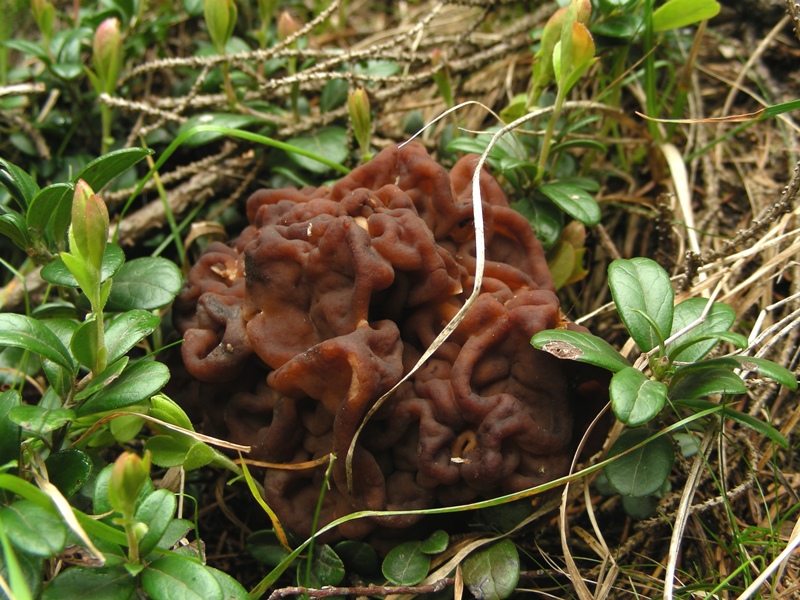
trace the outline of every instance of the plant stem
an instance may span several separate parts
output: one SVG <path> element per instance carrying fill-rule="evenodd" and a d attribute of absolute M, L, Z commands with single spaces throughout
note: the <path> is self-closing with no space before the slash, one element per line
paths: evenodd
<path fill-rule="evenodd" d="M 549 118 L 547 126 L 542 142 L 542 146 L 537 164 L 537 170 L 534 182 L 536 186 L 542 183 L 543 178 L 556 123 L 562 110 L 565 97 L 562 86 L 559 85 L 553 111 Z"/>
<path fill-rule="evenodd" d="M 225 92 L 231 109 L 234 111 L 237 105 L 237 100 L 230 76 L 230 67 L 229 63 L 225 62 L 221 64 Z"/>
<path fill-rule="evenodd" d="M 110 146 L 113 142 L 111 135 L 112 111 L 111 107 L 105 104 L 101 104 L 100 108 L 101 110 L 101 122 L 102 126 L 101 139 L 101 155 L 106 154 Z"/>

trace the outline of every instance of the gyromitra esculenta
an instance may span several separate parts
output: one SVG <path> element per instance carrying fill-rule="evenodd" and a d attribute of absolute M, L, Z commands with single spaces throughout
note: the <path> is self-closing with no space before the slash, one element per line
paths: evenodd
<path fill-rule="evenodd" d="M 198 389 L 190 407 L 203 416 L 205 431 L 253 446 L 252 459 L 297 464 L 335 453 L 331 487 L 326 493 L 319 526 L 353 511 L 416 509 L 461 503 L 529 488 L 565 474 L 581 433 L 607 399 L 595 373 L 536 350 L 528 342 L 534 333 L 564 324 L 543 251 L 526 219 L 510 208 L 500 185 L 485 171 L 480 176 L 485 222 L 487 258 L 482 292 L 457 329 L 426 364 L 378 409 L 360 435 L 353 457 L 354 487 L 349 493 L 344 460 L 357 428 L 377 399 L 402 378 L 468 297 L 473 287 L 476 259 L 470 187 L 477 157 L 464 157 L 449 172 L 429 157 L 422 145 L 413 143 L 388 148 L 331 187 L 256 191 L 247 202 L 248 227 L 228 245 L 213 242 L 192 269 L 175 307 L 175 322 L 184 339 L 181 356 Z M 302 535 L 310 531 L 326 465 L 304 470 L 267 470 L 264 483 L 267 500 L 284 523 Z M 361 538 L 377 526 L 400 528 L 418 521 L 416 515 L 355 520 L 339 527 L 341 537 Z"/>

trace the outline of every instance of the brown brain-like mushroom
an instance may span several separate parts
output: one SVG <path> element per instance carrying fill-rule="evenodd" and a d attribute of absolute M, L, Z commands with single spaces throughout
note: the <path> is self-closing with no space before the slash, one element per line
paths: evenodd
<path fill-rule="evenodd" d="M 212 243 L 191 271 L 175 307 L 175 323 L 184 338 L 182 354 L 187 371 L 198 381 L 193 407 L 203 414 L 207 431 L 253 447 L 252 458 L 273 462 L 300 463 L 336 453 L 331 489 L 327 491 L 319 525 L 358 510 L 405 510 L 460 503 L 528 488 L 564 474 L 583 430 L 607 399 L 600 377 L 593 371 L 564 364 L 529 345 L 533 333 L 564 325 L 543 251 L 526 220 L 510 208 L 502 189 L 486 171 L 479 175 L 486 226 L 486 266 L 481 293 L 457 329 L 435 354 L 378 409 L 361 433 L 353 458 L 353 490 L 348 489 L 344 457 L 367 412 L 413 365 L 470 295 L 476 266 L 470 185 L 477 157 L 465 157 L 448 173 L 416 143 L 388 148 L 330 188 L 256 191 L 247 202 L 248 227 L 229 245 Z M 309 534 L 325 466 L 304 470 L 268 470 L 264 484 L 267 500 L 285 524 L 302 534 Z M 340 536 L 361 538 L 377 526 L 405 527 L 419 520 L 415 515 L 356 520 L 339 527 Z"/>

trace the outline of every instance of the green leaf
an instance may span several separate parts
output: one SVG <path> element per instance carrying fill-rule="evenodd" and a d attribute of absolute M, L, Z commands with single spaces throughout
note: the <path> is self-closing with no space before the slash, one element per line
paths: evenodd
<path fill-rule="evenodd" d="M 214 568 L 206 566 L 206 570 L 212 574 L 220 586 L 225 600 L 250 600 L 250 596 L 245 588 L 231 576 L 224 572 Z"/>
<path fill-rule="evenodd" d="M 437 554 L 443 552 L 447 547 L 449 543 L 449 536 L 445 530 L 438 530 L 433 533 L 425 540 L 420 543 L 420 551 L 426 554 Z"/>
<path fill-rule="evenodd" d="M 11 196 L 16 201 L 22 212 L 26 212 L 31 201 L 40 189 L 36 183 L 25 170 L 4 159 L 0 158 L 0 184 L 6 188 Z"/>
<path fill-rule="evenodd" d="M 630 362 L 626 359 L 609 344 L 602 339 L 589 333 L 558 329 L 539 332 L 532 337 L 531 342 L 534 347 L 562 359 L 569 359 L 594 365 L 615 372 L 622 370 L 631 366 Z"/>
<path fill-rule="evenodd" d="M 421 551 L 419 542 L 411 541 L 400 544 L 390 551 L 385 558 L 382 565 L 382 573 L 389 581 L 396 585 L 415 585 L 422 581 L 426 576 L 430 567 L 430 557 Z"/>
<path fill-rule="evenodd" d="M 52 409 L 48 409 L 38 405 L 23 405 L 12 408 L 9 414 L 9 419 L 23 428 L 24 430 L 42 435 L 44 435 L 74 420 L 75 414 L 73 410 L 62 408 Z"/>
<path fill-rule="evenodd" d="M 728 331 L 735 321 L 736 315 L 734 309 L 723 303 L 714 303 L 707 314 L 704 321 L 694 328 L 667 345 L 667 353 L 673 361 L 686 362 L 696 362 L 708 354 L 717 343 L 713 340 L 699 341 L 695 344 L 691 344 L 692 340 L 709 333 Z M 671 336 L 686 327 L 699 318 L 705 309 L 708 301 L 702 298 L 690 298 L 675 306 Z M 685 348 L 676 354 L 676 350 L 681 346 Z"/>
<path fill-rule="evenodd" d="M 575 138 L 577 139 L 572 139 L 552 145 L 550 150 L 552 154 L 563 151 L 575 148 L 583 148 L 597 151 L 604 154 L 607 152 L 607 145 L 596 140 L 585 138 Z"/>
<path fill-rule="evenodd" d="M 71 567 L 62 572 L 46 587 L 42 600 L 131 600 L 136 596 L 137 580 L 122 566 L 98 568 Z"/>
<path fill-rule="evenodd" d="M 720 4 L 715 0 L 669 0 L 652 13 L 652 26 L 654 32 L 676 29 L 697 23 L 712 18 L 720 12 Z"/>
<path fill-rule="evenodd" d="M 342 560 L 347 569 L 363 575 L 367 575 L 377 572 L 379 565 L 378 557 L 373 547 L 369 544 L 362 541 L 346 540 L 336 544 L 334 549 L 337 554 Z M 284 555 L 278 562 L 289 553 L 284 550 Z"/>
<path fill-rule="evenodd" d="M 505 539 L 486 548 L 482 548 L 470 555 L 463 563 L 463 571 L 464 583 L 476 598 L 480 598 L 484 600 L 503 600 L 511 595 L 516 588 L 519 578 L 520 568 L 518 551 L 512 540 Z"/>
<path fill-rule="evenodd" d="M 155 153 L 150 149 L 133 147 L 112 151 L 90 162 L 70 180 L 74 183 L 81 179 L 85 181 L 89 187 L 97 192 L 113 179 L 146 157 Z"/>
<path fill-rule="evenodd" d="M 112 320 L 105 330 L 105 342 L 108 354 L 107 359 L 109 364 L 123 356 L 137 344 L 155 331 L 160 324 L 160 317 L 150 312 L 138 309 L 134 309 L 118 316 Z"/>
<path fill-rule="evenodd" d="M 673 441 L 667 436 L 663 435 L 652 440 L 646 444 L 623 455 L 607 465 L 604 470 L 610 484 L 620 494 L 630 496 L 648 496 L 658 491 L 667 479 L 671 470 L 674 457 Z M 609 451 L 609 457 L 614 457 L 642 443 L 654 434 L 652 430 L 641 428 L 624 430 Z"/>
<path fill-rule="evenodd" d="M 667 272 L 655 262 L 646 258 L 637 257 L 632 259 L 617 259 L 610 264 L 608 270 L 608 283 L 618 311 L 630 334 L 641 350 L 647 352 L 656 347 L 672 327 L 674 295 Z M 658 326 L 659 332 L 654 331 L 650 324 L 637 310 L 648 315 Z"/>
<path fill-rule="evenodd" d="M 571 184 L 556 182 L 539 186 L 539 191 L 547 197 L 562 210 L 569 215 L 588 226 L 595 226 L 600 222 L 601 214 L 599 206 L 594 198 L 587 192 L 581 188 Z"/>
<path fill-rule="evenodd" d="M 12 461 L 18 461 L 20 457 L 21 428 L 7 417 L 9 412 L 15 408 L 21 406 L 22 402 L 20 393 L 16 389 L 11 389 L 4 392 L 0 393 L 0 465 L 5 465 Z"/>
<path fill-rule="evenodd" d="M 152 600 L 224 600 L 223 591 L 215 576 L 211 573 L 209 569 L 189 558 L 175 555 L 162 557 L 148 565 L 141 574 L 141 581 L 142 587 Z"/>
<path fill-rule="evenodd" d="M 27 227 L 43 234 L 52 225 L 53 236 L 56 241 L 60 241 L 67 230 L 71 217 L 71 202 L 74 191 L 74 185 L 66 183 L 56 183 L 48 186 L 39 191 L 32 200 L 26 215 Z"/>
<path fill-rule="evenodd" d="M 713 367 L 693 370 L 684 375 L 680 369 L 675 374 L 670 384 L 669 397 L 673 399 L 691 399 L 703 397 L 714 394 L 746 394 L 747 388 L 741 378 L 728 368 Z"/>
<path fill-rule="evenodd" d="M 14 552 L 14 547 L 0 529 L 0 539 L 4 551 L 0 553 L 0 576 L 11 585 L 12 593 L 17 594 L 17 600 L 27 600 L 40 597 L 44 575 L 42 558 L 22 551 Z M 6 550 L 13 552 L 13 556 L 3 555 Z M 23 590 L 18 589 L 17 586 Z"/>
<path fill-rule="evenodd" d="M 67 268 L 74 278 L 77 284 L 82 290 L 92 292 L 100 282 L 97 279 L 96 272 L 93 272 L 91 266 L 81 257 L 63 251 L 59 256 L 59 258 Z"/>
<path fill-rule="evenodd" d="M 341 78 L 334 78 L 327 82 L 322 91 L 320 97 L 320 111 L 324 113 L 329 112 L 340 106 L 344 105 L 347 99 L 349 86 L 346 80 Z"/>
<path fill-rule="evenodd" d="M 145 443 L 144 450 L 151 452 L 153 464 L 163 468 L 169 468 L 183 465 L 187 454 L 192 445 L 191 440 L 182 436 L 181 437 L 169 435 L 156 435 L 147 439 Z"/>
<path fill-rule="evenodd" d="M 115 440 L 122 443 L 127 443 L 137 437 L 146 421 L 141 417 L 134 415 L 122 415 L 114 418 L 109 424 L 109 428 Z"/>
<path fill-rule="evenodd" d="M 57 285 L 68 287 L 79 287 L 78 282 L 63 260 L 61 254 L 41 270 L 41 275 L 44 280 Z M 125 256 L 123 250 L 118 246 L 114 244 L 108 244 L 105 249 L 101 271 L 101 276 L 100 281 L 102 282 L 115 275 L 122 266 L 125 261 Z"/>
<path fill-rule="evenodd" d="M 314 548 L 310 569 L 307 571 L 308 564 L 305 560 L 298 563 L 297 576 L 298 585 L 319 589 L 325 586 L 335 586 L 341 583 L 345 575 L 344 565 L 341 559 L 329 545 L 323 544 Z"/>
<path fill-rule="evenodd" d="M 70 345 L 70 349 L 75 359 L 82 365 L 93 371 L 98 362 L 98 353 L 101 349 L 98 346 L 98 333 L 97 328 L 104 325 L 98 322 L 96 313 L 92 313 L 78 328 L 73 335 Z"/>
<path fill-rule="evenodd" d="M 675 401 L 676 406 L 688 408 L 697 412 L 715 408 L 719 409 L 723 418 L 732 420 L 751 428 L 759 434 L 768 438 L 774 443 L 785 449 L 789 448 L 788 440 L 775 428 L 770 424 L 750 415 L 741 412 L 724 405 L 711 401 L 699 399 L 684 399 Z"/>
<path fill-rule="evenodd" d="M 347 140 L 346 129 L 338 126 L 331 126 L 322 129 L 311 135 L 292 138 L 286 143 L 324 157 L 338 164 L 343 164 L 349 155 Z M 313 173 L 322 174 L 329 172 L 330 167 L 312 159 L 295 153 L 289 153 L 290 158 L 301 167 Z"/>
<path fill-rule="evenodd" d="M 596 35 L 624 39 L 632 39 L 642 28 L 642 18 L 640 15 L 628 14 L 623 14 L 610 17 L 602 22 L 592 26 L 591 31 Z"/>
<path fill-rule="evenodd" d="M 129 361 L 128 357 L 124 357 L 108 365 L 104 371 L 97 375 L 81 390 L 73 398 L 77 403 L 87 398 L 102 388 L 106 387 L 112 383 L 126 367 Z"/>
<path fill-rule="evenodd" d="M 232 129 L 241 129 L 259 121 L 256 117 L 248 115 L 224 113 L 206 113 L 193 116 L 183 123 L 178 130 L 178 135 L 188 132 L 199 125 L 213 125 L 225 127 Z M 220 138 L 225 134 L 217 131 L 201 131 L 187 138 L 183 145 L 187 147 L 194 147 L 206 144 Z"/>
<path fill-rule="evenodd" d="M 126 311 L 135 309 L 152 310 L 165 306 L 171 303 L 180 291 L 182 286 L 182 276 L 180 270 L 175 264 L 168 260 L 156 257 L 146 257 L 132 260 L 122 265 L 114 278 L 114 283 L 108 298 L 107 310 L 120 311 Z"/>
<path fill-rule="evenodd" d="M 48 558 L 55 556 L 62 551 L 66 544 L 68 533 L 67 528 L 61 519 L 51 511 L 44 508 L 31 501 L 23 499 L 19 500 L 0 510 L 0 522 L 11 541 L 18 547 L 32 554 Z"/>
<path fill-rule="evenodd" d="M 257 560 L 271 567 L 276 567 L 285 559 L 289 556 L 289 552 L 279 541 L 274 530 L 260 530 L 249 535 L 246 541 L 247 548 L 250 554 Z M 337 550 L 337 553 L 344 558 L 343 554 Z M 350 565 L 345 558 L 345 564 Z"/>
<path fill-rule="evenodd" d="M 759 358 L 743 356 L 731 356 L 730 359 L 738 363 L 741 369 L 757 373 L 761 376 L 769 378 L 787 387 L 792 391 L 798 390 L 798 382 L 793 372 L 769 360 Z"/>
<path fill-rule="evenodd" d="M 552 248 L 559 239 L 563 228 L 563 214 L 552 202 L 531 200 L 522 200 L 510 204 L 512 208 L 527 218 L 533 228 L 536 235 L 542 244 L 545 250 Z"/>
<path fill-rule="evenodd" d="M 217 455 L 213 448 L 203 442 L 195 441 L 190 447 L 183 461 L 183 466 L 185 470 L 190 471 L 200 468 L 209 464 L 217 458 Z"/>
<path fill-rule="evenodd" d="M 155 394 L 150 401 L 151 407 L 148 411 L 148 414 L 153 417 L 188 430 L 193 431 L 194 429 L 190 420 L 183 409 L 176 403 L 168 397 L 163 394 Z"/>
<path fill-rule="evenodd" d="M 165 533 L 174 516 L 177 504 L 174 493 L 166 489 L 159 489 L 150 494 L 137 508 L 135 514 L 135 521 L 146 524 L 148 529 L 139 543 L 140 556 L 145 556 L 155 549 L 159 541 Z"/>
<path fill-rule="evenodd" d="M 646 423 L 659 414 L 664 407 L 667 395 L 667 386 L 661 382 L 652 380 L 636 369 L 628 367 L 616 373 L 611 380 L 609 390 L 613 411 L 619 420 L 630 427 L 635 427 Z"/>
<path fill-rule="evenodd" d="M 26 251 L 31 245 L 24 217 L 15 211 L 10 211 L 0 215 L 0 234 L 7 237 L 19 248 Z"/>
<path fill-rule="evenodd" d="M 69 448 L 49 455 L 45 462 L 50 481 L 61 491 L 65 498 L 69 498 L 74 494 L 88 481 L 91 474 L 93 465 L 91 459 L 86 453 L 74 448 Z"/>
<path fill-rule="evenodd" d="M 140 360 L 123 371 L 121 375 L 107 386 L 102 388 L 78 408 L 78 415 L 83 416 L 93 413 L 119 409 L 147 399 L 161 389 L 167 382 L 170 374 L 167 366 L 162 363 L 144 360 Z"/>
<path fill-rule="evenodd" d="M 658 496 L 654 495 L 648 496 L 622 496 L 622 505 L 626 514 L 633 519 L 638 520 L 644 520 L 654 515 L 658 506 L 660 500 Z"/>

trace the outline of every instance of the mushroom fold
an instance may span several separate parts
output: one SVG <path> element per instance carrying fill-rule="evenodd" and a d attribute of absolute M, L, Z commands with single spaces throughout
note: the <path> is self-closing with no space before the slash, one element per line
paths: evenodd
<path fill-rule="evenodd" d="M 182 359 L 191 379 L 179 397 L 208 433 L 253 446 L 253 459 L 278 463 L 301 463 L 336 453 L 330 489 L 326 491 L 318 526 L 355 511 L 420 509 L 465 503 L 532 487 L 566 474 L 581 435 L 608 399 L 606 376 L 577 363 L 561 361 L 532 347 L 529 339 L 539 331 L 565 326 L 543 250 L 526 219 L 511 208 L 498 182 L 485 170 L 480 175 L 487 258 L 481 293 L 456 330 L 434 355 L 377 410 L 359 436 L 353 462 L 354 490 L 348 491 L 344 457 L 369 408 L 407 373 L 468 297 L 473 287 L 476 264 L 471 181 L 478 157 L 465 156 L 447 173 L 417 142 L 386 149 L 331 187 L 256 191 L 247 202 L 248 227 L 231 244 L 212 243 L 191 270 L 174 309 L 176 327 L 183 336 Z M 325 466 L 301 470 L 268 469 L 264 483 L 266 500 L 284 523 L 301 535 L 309 535 L 325 471 Z M 354 520 L 339 527 L 333 537 L 361 538 L 377 527 L 402 528 L 416 523 L 419 515 Z"/>

